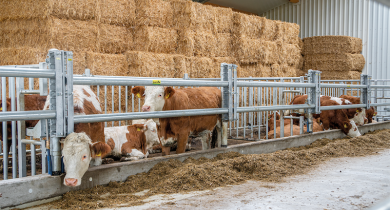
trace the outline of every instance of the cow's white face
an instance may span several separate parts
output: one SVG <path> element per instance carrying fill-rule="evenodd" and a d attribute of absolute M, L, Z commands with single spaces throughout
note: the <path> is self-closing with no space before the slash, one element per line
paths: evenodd
<path fill-rule="evenodd" d="M 81 179 L 85 173 L 88 169 L 91 159 L 91 149 L 90 151 L 91 139 L 84 133 L 72 133 L 67 136 L 64 142 L 64 146 L 62 152 L 66 173 L 64 180 L 64 185 L 73 187 L 81 185 Z"/>
<path fill-rule="evenodd" d="M 158 136 L 157 127 L 156 123 L 152 120 L 151 119 L 147 121 L 146 122 L 144 125 L 146 129 L 147 126 L 147 128 L 144 132 L 146 138 L 147 150 L 154 148 L 152 147 L 159 144 L 160 142 Z"/>
<path fill-rule="evenodd" d="M 164 94 L 164 87 L 147 86 L 145 89 L 144 98 L 145 96 L 145 102 L 142 108 L 143 112 L 156 111 L 162 111 L 163 108 L 165 103 Z"/>
<path fill-rule="evenodd" d="M 350 122 L 352 126 L 353 127 L 349 130 L 347 135 L 351 137 L 354 137 L 361 136 L 361 135 L 355 123 L 351 118 L 350 121 Z"/>
<path fill-rule="evenodd" d="M 359 126 L 364 125 L 364 121 L 366 114 L 366 112 L 364 108 L 363 107 L 361 112 L 359 112 L 355 113 L 353 120 L 356 124 L 357 125 Z"/>

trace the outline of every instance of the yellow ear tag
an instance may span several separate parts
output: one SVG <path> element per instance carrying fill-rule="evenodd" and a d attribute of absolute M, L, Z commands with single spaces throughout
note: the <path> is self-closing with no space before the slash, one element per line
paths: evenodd
<path fill-rule="evenodd" d="M 168 99 L 170 95 L 169 92 L 166 96 L 166 99 Z"/>
<path fill-rule="evenodd" d="M 135 95 L 139 98 L 141 98 L 141 97 L 140 93 L 138 93 Z"/>
<path fill-rule="evenodd" d="M 96 156 L 96 157 L 100 157 L 101 156 L 101 152 L 99 152 Z"/>
<path fill-rule="evenodd" d="M 139 128 L 137 128 L 137 131 L 141 131 L 141 129 Z"/>
<path fill-rule="evenodd" d="M 359 111 L 360 110 L 356 110 L 357 114 Z"/>
<path fill-rule="evenodd" d="M 0 107 L 0 111 L 2 111 L 2 107 Z"/>
<path fill-rule="evenodd" d="M 374 116 L 376 116 L 375 112 L 373 115 Z"/>
<path fill-rule="evenodd" d="M 347 128 L 347 126 L 348 125 L 344 124 L 344 128 Z"/>

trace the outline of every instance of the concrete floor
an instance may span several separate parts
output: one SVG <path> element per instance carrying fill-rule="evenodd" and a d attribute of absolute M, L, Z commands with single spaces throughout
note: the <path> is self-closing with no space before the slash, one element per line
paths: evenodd
<path fill-rule="evenodd" d="M 380 152 L 378 155 L 363 157 L 333 159 L 319 166 L 307 174 L 290 178 L 284 183 L 266 183 L 254 181 L 249 181 L 244 184 L 219 188 L 209 191 L 193 192 L 189 194 L 157 195 L 144 200 L 148 203 L 141 206 L 118 208 L 114 209 L 213 209 L 238 209 L 242 210 L 247 209 L 288 209 L 307 210 L 320 209 L 366 209 L 373 205 L 390 196 L 390 150 Z"/>

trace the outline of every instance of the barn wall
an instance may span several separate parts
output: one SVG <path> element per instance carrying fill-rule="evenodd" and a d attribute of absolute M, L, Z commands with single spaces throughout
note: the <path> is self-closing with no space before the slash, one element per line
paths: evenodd
<path fill-rule="evenodd" d="M 362 53 L 367 61 L 363 72 L 373 76 L 373 79 L 390 79 L 390 43 L 388 40 L 390 36 L 390 9 L 372 0 L 302 0 L 298 3 L 287 3 L 266 12 L 262 15 L 269 19 L 286 21 L 296 23 L 300 25 L 300 38 L 315 36 L 330 35 L 343 35 L 357 37 L 363 39 L 363 49 Z"/>

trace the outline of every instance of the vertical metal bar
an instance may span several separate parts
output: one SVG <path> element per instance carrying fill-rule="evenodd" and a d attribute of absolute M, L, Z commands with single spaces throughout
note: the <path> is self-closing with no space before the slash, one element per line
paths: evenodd
<path fill-rule="evenodd" d="M 234 80 L 233 84 L 234 86 L 234 118 L 234 123 L 236 127 L 236 135 L 238 138 L 238 117 L 237 108 L 239 105 L 239 89 L 237 87 L 237 66 L 235 65 L 233 66 Z"/>
<path fill-rule="evenodd" d="M 251 128 L 250 126 L 251 132 L 251 139 L 253 139 L 253 130 L 254 124 L 253 120 L 254 114 L 253 112 L 249 112 L 249 121 Z M 253 101 L 254 96 L 253 87 L 250 87 L 249 90 L 249 106 L 252 107 L 254 103 L 254 99 Z M 251 76 L 250 78 L 252 78 Z M 250 81 L 252 81 L 251 79 Z"/>
<path fill-rule="evenodd" d="M 101 86 L 97 85 L 97 96 L 99 100 L 100 98 L 100 87 Z"/>
<path fill-rule="evenodd" d="M 19 174 L 19 178 L 28 176 L 27 175 L 26 164 L 26 145 L 22 143 L 21 139 L 25 139 L 25 130 L 26 132 L 25 126 L 25 122 L 23 121 L 18 121 L 18 144 Z M 16 79 L 16 83 L 17 93 L 16 91 L 17 97 L 17 111 L 24 111 L 24 94 L 21 94 L 21 90 L 25 89 L 24 88 L 24 78 L 20 77 Z"/>
<path fill-rule="evenodd" d="M 273 91 L 273 105 L 277 105 L 277 90 L 274 86 Z M 274 117 L 274 122 L 273 126 L 274 132 L 274 138 L 276 138 L 276 111 L 273 111 Z"/>
<path fill-rule="evenodd" d="M 128 86 L 125 86 L 125 111 L 127 114 L 128 110 Z M 125 121 L 125 125 L 128 125 L 128 121 Z"/>
<path fill-rule="evenodd" d="M 132 112 L 134 112 L 134 94 L 132 94 Z M 132 88 L 134 87 L 133 85 Z"/>
<path fill-rule="evenodd" d="M 111 99 L 112 103 L 112 113 L 114 113 L 114 90 L 115 90 L 114 86 L 111 86 L 112 88 L 111 87 L 112 91 L 112 95 L 111 93 L 112 97 L 112 101 Z M 114 121 L 112 121 L 112 123 L 111 127 L 114 127 Z"/>
<path fill-rule="evenodd" d="M 107 85 L 104 86 L 105 91 L 104 94 L 105 108 L 105 114 L 107 114 Z M 107 127 L 107 122 L 103 123 L 105 124 L 105 127 Z"/>
<path fill-rule="evenodd" d="M 30 144 L 31 156 L 30 161 L 31 159 L 31 174 L 32 176 L 36 175 L 36 155 L 35 146 L 34 144 Z"/>
<path fill-rule="evenodd" d="M 28 79 L 29 83 L 29 90 L 34 90 L 34 78 L 30 78 Z"/>
<path fill-rule="evenodd" d="M 42 170 L 42 174 L 46 173 L 47 172 L 46 151 L 46 141 L 41 138 L 40 137 L 40 141 L 41 145 L 40 144 L 41 154 Z M 43 120 L 41 120 L 41 127 L 42 125 L 43 124 L 44 124 Z"/>
<path fill-rule="evenodd" d="M 3 121 L 2 124 L 3 134 L 2 132 L 3 138 L 3 177 L 4 175 L 3 179 L 6 180 L 8 179 L 8 151 L 7 126 L 8 121 Z M 2 111 L 5 112 L 6 112 L 7 108 L 6 103 L 4 103 L 6 100 L 6 77 L 2 77 L 2 102 L 3 100 L 2 107 Z"/>
<path fill-rule="evenodd" d="M 227 147 L 227 126 L 229 119 L 229 114 L 223 114 L 222 117 L 222 136 L 221 147 Z M 223 87 L 222 90 L 222 108 L 229 108 L 229 88 L 227 87 Z M 228 71 L 230 70 L 231 72 L 231 64 L 230 66 L 226 64 L 220 64 L 223 65 L 223 69 L 222 78 L 220 78 L 224 81 L 228 81 L 229 80 L 228 75 L 229 77 Z"/>
<path fill-rule="evenodd" d="M 284 114 L 283 110 L 280 110 L 280 138 L 284 137 Z M 276 123 L 276 120 L 275 121 Z"/>
<path fill-rule="evenodd" d="M 299 120 L 300 134 L 303 134 L 304 130 L 303 126 L 304 127 L 303 123 L 304 121 L 304 116 L 300 116 L 299 118 L 301 118 Z"/>
<path fill-rule="evenodd" d="M 262 119 L 261 121 L 262 112 L 257 112 L 258 126 L 258 138 L 260 141 L 261 137 L 261 127 Z M 261 106 L 262 102 L 261 104 L 261 87 L 257 87 L 258 97 L 257 102 L 258 100 L 257 106 Z"/>
<path fill-rule="evenodd" d="M 12 151 L 12 176 L 13 178 L 17 178 L 17 161 L 16 142 L 16 121 L 12 121 L 11 125 L 12 141 L 11 149 Z M 15 104 L 16 100 L 15 95 L 15 77 L 9 77 L 9 95 L 11 99 L 11 111 L 15 111 Z"/>
<path fill-rule="evenodd" d="M 243 113 L 243 136 L 245 140 L 246 138 L 246 134 L 247 118 L 247 113 Z M 244 97 L 243 103 L 243 107 L 246 107 L 247 105 L 246 101 L 247 99 L 247 89 L 246 87 L 242 87 L 244 88 L 243 98 Z"/>
<path fill-rule="evenodd" d="M 73 53 L 71 52 L 66 52 L 67 58 L 66 60 L 67 64 L 67 69 L 66 73 L 67 78 L 66 82 L 67 82 L 66 86 L 67 92 L 66 91 L 67 101 L 67 127 L 68 127 L 67 134 L 73 133 L 74 131 L 74 114 L 73 95 Z"/>
<path fill-rule="evenodd" d="M 119 113 L 121 113 L 121 86 L 118 86 L 118 90 L 119 94 L 118 92 L 119 96 L 119 103 L 118 108 L 119 106 L 118 110 L 119 108 Z M 121 126 L 121 121 L 119 121 L 119 126 Z"/>
<path fill-rule="evenodd" d="M 293 136 L 293 120 L 294 119 L 290 118 L 290 136 Z M 292 115 L 289 116 L 292 117 Z"/>

